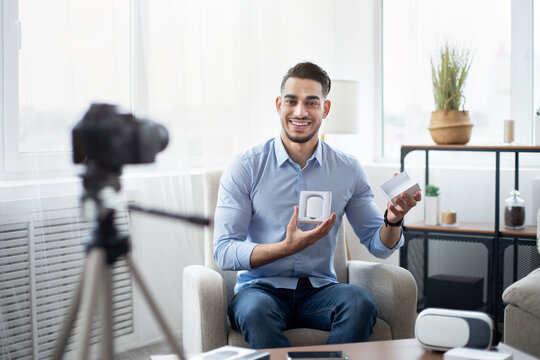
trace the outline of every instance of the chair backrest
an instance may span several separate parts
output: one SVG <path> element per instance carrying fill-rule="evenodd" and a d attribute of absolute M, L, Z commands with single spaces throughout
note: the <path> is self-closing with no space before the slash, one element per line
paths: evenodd
<path fill-rule="evenodd" d="M 236 281 L 236 271 L 222 271 L 216 264 L 213 258 L 213 236 L 214 228 L 213 223 L 205 229 L 204 242 L 204 264 L 209 267 L 221 273 L 225 281 L 227 292 L 227 305 L 232 298 Z M 217 202 L 217 197 L 222 170 L 211 170 L 204 173 L 203 183 L 205 214 L 209 218 L 213 219 L 214 214 Z M 344 283 L 348 282 L 347 274 L 346 253 L 345 239 L 343 227 L 342 225 L 339 230 L 338 243 L 334 257 L 334 266 L 338 281 Z"/>

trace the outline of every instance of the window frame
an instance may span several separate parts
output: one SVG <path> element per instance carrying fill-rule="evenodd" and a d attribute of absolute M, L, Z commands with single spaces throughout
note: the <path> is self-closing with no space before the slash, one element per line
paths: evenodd
<path fill-rule="evenodd" d="M 24 153 L 20 151 L 19 136 L 19 51 L 24 40 L 19 17 L 19 0 L 1 0 L 0 7 L 0 15 L 4 25 L 0 30 L 0 39 L 2 43 L 0 50 L 0 81 L 1 85 L 0 90 L 0 134 L 2 155 L 0 157 L 0 173 L 2 177 L 17 178 L 24 177 L 23 173 L 38 173 L 47 177 L 65 175 L 68 171 L 72 174 L 72 151 L 49 151 Z M 135 95 L 142 100 L 144 94 L 134 88 L 143 88 L 141 81 L 135 78 L 136 72 L 135 65 L 141 70 L 142 66 L 134 55 L 136 51 L 142 51 L 142 47 L 136 40 L 135 26 L 142 23 L 141 0 L 131 0 L 130 26 L 131 32 L 130 48 L 131 83 L 130 98 L 133 107 Z M 133 14 L 135 7 L 138 11 Z M 136 76 L 141 79 L 145 76 Z"/>
<path fill-rule="evenodd" d="M 22 39 L 21 25 L 18 15 L 18 0 L 3 0 L 2 5 L 2 17 L 3 23 L 2 34 L 2 72 L 1 77 L 2 85 L 2 133 L 3 143 L 2 170 L 7 173 L 30 171 L 38 167 L 46 171 L 53 170 L 67 170 L 66 163 L 70 163 L 71 152 L 20 153 L 19 148 L 19 102 L 18 93 L 19 89 L 18 76 L 18 52 L 21 47 Z"/>
<path fill-rule="evenodd" d="M 534 0 L 511 0 L 511 117 L 515 120 L 516 128 L 515 130 L 516 142 L 529 145 L 534 144 L 534 134 L 533 130 L 534 118 L 534 75 L 533 71 L 534 63 L 534 26 L 533 28 L 534 17 L 533 4 Z"/>

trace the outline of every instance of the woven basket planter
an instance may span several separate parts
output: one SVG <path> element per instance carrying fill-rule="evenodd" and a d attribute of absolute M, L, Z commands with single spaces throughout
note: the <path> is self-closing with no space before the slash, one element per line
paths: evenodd
<path fill-rule="evenodd" d="M 432 113 L 429 129 L 431 136 L 434 142 L 438 144 L 458 144 L 462 145 L 468 143 L 470 139 L 473 125 L 470 120 L 468 111 L 450 110 L 437 110 Z"/>

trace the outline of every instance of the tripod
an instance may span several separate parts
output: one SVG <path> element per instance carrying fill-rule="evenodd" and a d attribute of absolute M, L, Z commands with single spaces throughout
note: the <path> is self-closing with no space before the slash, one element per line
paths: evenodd
<path fill-rule="evenodd" d="M 180 359 L 184 360 L 183 353 L 176 343 L 173 335 L 150 293 L 129 253 L 130 249 L 129 237 L 119 235 L 114 223 L 115 210 L 104 206 L 100 196 L 101 189 L 108 185 L 118 191 L 119 185 L 117 176 L 105 176 L 94 169 L 90 169 L 83 177 L 86 193 L 83 197 L 83 201 L 94 206 L 97 220 L 97 225 L 94 230 L 91 241 L 87 247 L 87 252 L 82 274 L 69 307 L 63 327 L 54 349 L 53 360 L 60 360 L 64 352 L 79 309 L 81 309 L 81 330 L 75 340 L 76 358 L 82 360 L 88 358 L 88 350 L 93 316 L 98 305 L 100 310 L 101 332 L 101 350 L 100 359 L 107 360 L 112 360 L 114 354 L 112 312 L 112 266 L 121 257 L 125 258 L 128 268 L 139 286 L 171 349 Z M 208 220 L 195 217 L 184 217 L 180 215 L 171 215 L 164 212 L 146 210 L 134 206 L 134 210 L 144 211 L 166 216 L 173 217 L 201 224 L 209 224 Z"/>

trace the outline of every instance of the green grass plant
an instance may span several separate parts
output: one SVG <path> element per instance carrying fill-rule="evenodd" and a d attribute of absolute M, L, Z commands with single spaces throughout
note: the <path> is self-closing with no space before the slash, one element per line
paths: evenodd
<path fill-rule="evenodd" d="M 436 59 L 431 59 L 433 88 L 435 104 L 437 110 L 459 110 L 464 99 L 463 92 L 464 85 L 470 69 L 471 62 L 470 53 L 466 50 L 452 45 L 447 42 L 441 48 L 439 57 Z"/>

